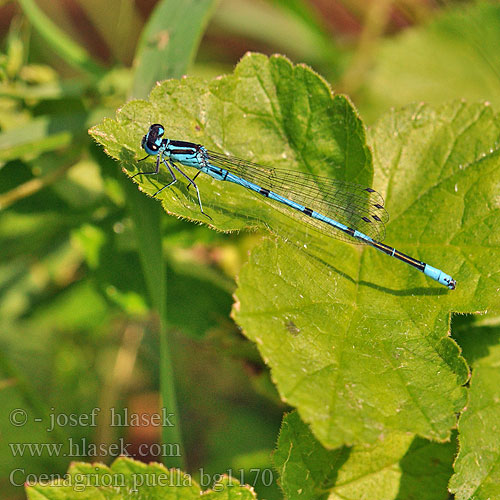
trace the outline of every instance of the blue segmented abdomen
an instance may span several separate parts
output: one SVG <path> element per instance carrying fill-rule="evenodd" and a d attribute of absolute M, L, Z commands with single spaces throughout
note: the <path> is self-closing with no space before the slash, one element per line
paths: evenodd
<path fill-rule="evenodd" d="M 223 176 L 225 180 L 235 183 L 262 195 L 270 199 L 292 208 L 301 213 L 314 220 L 320 221 L 333 227 L 338 230 L 342 231 L 350 236 L 362 239 L 371 240 L 371 238 L 340 223 L 328 217 L 298 203 L 246 180 L 225 171 L 223 171 Z"/>
<path fill-rule="evenodd" d="M 382 197 L 373 189 L 345 181 L 316 176 L 310 173 L 268 167 L 227 155 L 207 150 L 204 146 L 190 142 L 173 140 L 163 137 L 165 130 L 161 124 L 153 124 L 141 142 L 141 147 L 150 155 L 158 155 L 155 171 L 139 172 L 134 175 L 158 175 L 160 161 L 163 161 L 170 171 L 173 180 L 157 191 L 154 196 L 175 182 L 176 178 L 171 168 L 176 168 L 195 188 L 201 213 L 207 216 L 203 209 L 198 188 L 193 180 L 175 165 L 175 163 L 195 168 L 220 181 L 228 180 L 278 203 L 283 207 L 291 208 L 296 217 L 305 223 L 334 237 L 356 243 L 365 243 L 386 254 L 408 264 L 438 282 L 453 290 L 457 282 L 449 275 L 440 270 L 382 243 L 385 233 L 385 223 L 389 217 L 384 207 Z"/>
<path fill-rule="evenodd" d="M 302 222 L 332 237 L 358 244 L 366 243 L 371 239 L 381 241 L 385 236 L 385 223 L 388 219 L 388 215 L 383 205 L 383 199 L 375 190 L 345 181 L 317 176 L 309 173 L 266 167 L 241 159 L 206 150 L 206 160 L 212 168 L 226 171 L 243 181 L 237 183 L 263 195 L 267 191 L 276 195 L 268 197 L 296 210 L 297 216 Z M 359 238 L 344 228 L 353 228 L 368 239 Z M 300 207 L 310 209 L 304 212 Z M 314 217 L 308 212 L 315 212 Z"/>

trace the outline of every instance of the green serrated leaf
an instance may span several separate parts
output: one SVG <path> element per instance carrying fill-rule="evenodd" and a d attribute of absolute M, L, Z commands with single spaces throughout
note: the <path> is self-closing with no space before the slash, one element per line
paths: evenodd
<path fill-rule="evenodd" d="M 450 474 L 454 451 L 454 445 L 450 443 L 444 444 L 433 443 L 401 433 L 392 433 L 376 444 L 368 446 L 343 447 L 327 451 L 314 437 L 309 429 L 300 419 L 297 413 L 293 412 L 284 417 L 274 461 L 280 474 L 280 482 L 286 498 L 356 500 L 360 499 L 381 500 L 418 498 L 422 500 L 445 500 L 449 497 L 446 486 Z"/>
<path fill-rule="evenodd" d="M 472 327 L 464 329 L 458 340 L 463 347 L 466 358 L 471 361 L 473 367 L 467 408 L 461 416 L 458 424 L 460 449 L 455 465 L 455 473 L 450 482 L 450 489 L 455 495 L 456 500 L 486 500 L 500 497 L 500 434 L 498 426 L 500 421 L 500 327 Z"/>
<path fill-rule="evenodd" d="M 374 266 L 385 272 L 377 255 L 365 256 L 360 262 L 355 250 L 344 248 L 331 251 L 343 267 L 325 264 L 292 247 L 268 241 L 252 253 L 249 264 L 241 271 L 233 315 L 248 337 L 256 342 L 263 358 L 272 368 L 272 375 L 284 401 L 298 408 L 303 419 L 310 424 L 315 435 L 325 446 L 336 447 L 345 444 L 372 441 L 393 430 L 412 432 L 434 439 L 445 440 L 456 421 L 454 413 L 465 405 L 465 395 L 461 385 L 467 380 L 467 370 L 453 341 L 446 337 L 449 326 L 449 314 L 444 309 L 451 299 L 437 295 L 418 296 L 420 289 L 410 289 L 407 294 L 371 285 L 369 276 L 359 284 L 356 280 L 358 274 L 363 275 Z"/>
<path fill-rule="evenodd" d="M 201 488 L 189 475 L 177 469 L 168 469 L 157 463 L 146 464 L 124 457 L 115 460 L 110 467 L 97 463 L 90 464 L 78 462 L 71 464 L 67 474 L 60 479 L 49 483 L 41 484 L 27 485 L 26 489 L 29 500 L 57 499 L 116 499 L 147 498 L 148 500 L 173 499 L 179 500 L 198 499 L 202 493 L 208 498 L 221 499 L 256 499 L 255 494 L 250 487 L 240 485 L 236 479 L 224 476 L 214 484 L 211 491 L 202 492 Z"/>
<path fill-rule="evenodd" d="M 145 154 L 140 148 L 140 140 L 152 123 L 163 123 L 170 138 L 201 143 L 212 149 L 231 153 L 241 157 L 268 165 L 299 169 L 317 174 L 329 175 L 342 179 L 354 179 L 363 184 L 370 185 L 372 177 L 371 154 L 366 146 L 364 128 L 350 102 L 343 96 L 333 96 L 327 83 L 309 68 L 301 65 L 294 66 L 283 56 L 268 57 L 251 53 L 243 58 L 234 73 L 208 82 L 194 78 L 166 81 L 151 91 L 150 102 L 134 101 L 127 103 L 117 115 L 117 120 L 107 120 L 90 130 L 93 137 L 104 146 L 108 154 L 121 161 L 122 166 L 130 176 L 142 170 L 154 170 L 154 162 L 136 163 Z M 212 227 L 225 231 L 247 228 L 267 227 L 278 233 L 305 233 L 288 217 L 280 213 L 281 208 L 267 204 L 238 186 L 221 183 L 201 175 L 197 180 L 204 204 L 213 220 Z M 190 219 L 207 223 L 208 219 L 200 213 L 195 192 L 179 181 L 172 189 L 164 190 L 158 196 L 167 212 Z M 157 180 L 149 176 L 133 178 L 146 193 L 153 194 L 168 180 L 168 173 L 162 173 Z M 188 175 L 194 176 L 195 172 L 186 169 Z"/>
<path fill-rule="evenodd" d="M 499 308 L 499 273 L 498 216 L 499 156 L 495 143 L 499 130 L 498 118 L 488 106 L 454 103 L 435 110 L 426 106 L 415 106 L 401 112 L 392 112 L 377 125 L 370 135 L 377 171 L 375 187 L 385 195 L 391 219 L 387 227 L 388 239 L 401 250 L 424 261 L 441 265 L 459 280 L 454 293 L 441 290 L 413 270 L 371 250 L 333 244 L 321 261 L 282 243 L 268 242 L 254 251 L 248 264 L 241 274 L 234 317 L 251 339 L 257 342 L 262 356 L 270 366 L 283 399 L 297 408 L 318 439 L 327 447 L 371 441 L 389 431 L 408 431 L 431 439 L 446 440 L 456 422 L 455 414 L 465 403 L 463 384 L 467 379 L 467 369 L 455 343 L 448 336 L 450 311 L 472 312 Z"/>

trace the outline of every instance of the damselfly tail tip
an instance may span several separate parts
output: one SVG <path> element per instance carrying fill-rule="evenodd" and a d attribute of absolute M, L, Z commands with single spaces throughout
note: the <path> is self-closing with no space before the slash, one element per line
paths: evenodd
<path fill-rule="evenodd" d="M 451 279 L 448 285 L 448 287 L 450 290 L 454 290 L 456 287 L 456 281 L 455 279 Z"/>

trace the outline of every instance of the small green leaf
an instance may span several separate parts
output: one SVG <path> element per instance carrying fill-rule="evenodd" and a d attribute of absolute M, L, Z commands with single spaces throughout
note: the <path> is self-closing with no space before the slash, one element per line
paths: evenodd
<path fill-rule="evenodd" d="M 243 58 L 232 74 L 207 82 L 194 78 L 165 81 L 151 92 L 150 102 L 134 101 L 127 103 L 117 115 L 117 120 L 107 120 L 90 130 L 93 137 L 104 146 L 108 154 L 119 160 L 128 174 L 154 170 L 154 161 L 137 162 L 145 154 L 140 148 L 140 141 L 152 123 L 162 123 L 166 128 L 166 137 L 200 143 L 211 149 L 226 152 L 267 165 L 299 169 L 317 174 L 352 180 L 369 185 L 372 179 L 371 155 L 366 145 L 364 128 L 350 102 L 343 96 L 332 97 L 331 90 L 323 79 L 306 66 L 293 66 L 285 57 L 250 54 Z M 223 184 L 205 176 L 201 176 L 196 180 L 202 195 L 202 201 L 213 221 L 210 225 L 224 231 L 261 227 L 268 227 L 280 234 L 308 233 L 280 211 L 281 207 L 271 206 L 240 187 L 227 183 Z M 206 223 L 211 222 L 200 213 L 194 189 L 188 190 L 186 184 L 179 182 L 170 189 L 162 191 L 158 196 L 167 212 Z M 153 194 L 170 179 L 168 173 L 162 171 L 157 180 L 154 176 L 138 176 L 134 178 L 145 192 Z M 196 174 L 193 169 L 186 169 L 186 173 L 192 177 Z"/>
<path fill-rule="evenodd" d="M 29 500 L 39 500 L 48 499 L 55 500 L 71 498 L 75 500 L 100 498 L 113 499 L 147 498 L 148 500 L 173 499 L 180 500 L 199 499 L 202 493 L 209 498 L 220 499 L 256 499 L 255 495 L 250 487 L 240 485 L 236 479 L 224 476 L 214 484 L 211 491 L 202 492 L 199 485 L 195 483 L 189 475 L 177 469 L 168 469 L 157 463 L 146 464 L 123 457 L 117 459 L 108 467 L 102 464 L 73 463 L 70 467 L 68 473 L 58 481 L 42 484 L 27 485 L 26 489 Z"/>
<path fill-rule="evenodd" d="M 499 427 L 500 417 L 500 327 L 474 327 L 467 329 L 460 335 L 459 339 L 464 348 L 464 354 L 472 363 L 473 367 L 467 408 L 460 417 L 458 428 L 459 432 L 460 451 L 455 464 L 455 473 L 450 482 L 450 489 L 455 495 L 456 500 L 486 500 L 500 497 L 500 431 Z"/>
<path fill-rule="evenodd" d="M 315 499 L 353 499 L 368 498 L 372 500 L 410 499 L 417 498 L 421 500 L 444 500 L 448 498 L 447 485 L 454 453 L 454 445 L 433 443 L 401 433 L 393 433 L 386 436 L 379 442 L 369 446 L 343 447 L 327 451 L 314 437 L 309 429 L 300 419 L 297 413 L 293 412 L 284 418 L 274 459 L 280 475 L 280 482 L 286 498 Z"/>

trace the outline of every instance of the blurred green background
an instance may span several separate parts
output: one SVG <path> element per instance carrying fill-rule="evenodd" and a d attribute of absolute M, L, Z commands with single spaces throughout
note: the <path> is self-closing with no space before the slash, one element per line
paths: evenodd
<path fill-rule="evenodd" d="M 256 348 L 243 337 L 230 317 L 236 275 L 260 235 L 252 234 L 226 235 L 165 215 L 154 201 L 145 198 L 88 135 L 87 129 L 106 117 L 114 117 L 115 110 L 131 97 L 145 98 L 156 80 L 185 74 L 212 77 L 229 72 L 247 51 L 284 54 L 293 61 L 309 64 L 329 81 L 334 91 L 349 94 L 367 125 L 393 106 L 422 101 L 437 103 L 454 98 L 496 102 L 500 92 L 500 11 L 496 3 L 439 2 L 428 0 L 245 0 L 201 1 L 195 9 L 190 2 L 143 0 L 21 0 L 0 2 L 0 408 L 0 488 L 7 499 L 25 498 L 23 489 L 12 485 L 11 471 L 22 467 L 26 474 L 63 473 L 71 460 L 111 462 L 113 456 L 85 454 L 74 456 L 13 449 L 11 443 L 111 443 L 123 438 L 135 451 L 142 444 L 162 441 L 158 426 L 111 427 L 104 417 L 107 408 L 147 415 L 160 411 L 160 393 L 167 394 L 171 388 L 160 387 L 172 368 L 178 408 L 175 412 L 185 449 L 181 461 L 165 459 L 166 465 L 181 465 L 195 476 L 201 467 L 207 474 L 272 467 L 271 457 L 285 406 L 280 401 Z M 48 419 L 50 414 L 86 414 L 96 407 L 102 408 L 96 426 L 66 425 L 50 431 L 33 418 Z M 143 270 L 149 247 L 157 245 L 163 258 L 148 260 L 150 269 L 157 269 L 160 286 L 166 264 L 166 292 L 144 278 Z M 13 408 L 25 408 L 30 417 L 27 424 L 16 428 L 8 419 Z M 275 481 L 270 487 L 259 482 L 254 486 L 262 498 L 282 498 Z M 171 367 L 162 368 L 160 335 L 167 335 Z M 145 229 L 137 228 L 142 216 L 153 222 Z M 136 459 L 162 461 L 162 457 L 147 455 Z M 250 471 L 243 478 L 252 484 Z"/>

